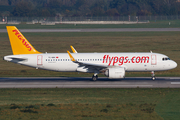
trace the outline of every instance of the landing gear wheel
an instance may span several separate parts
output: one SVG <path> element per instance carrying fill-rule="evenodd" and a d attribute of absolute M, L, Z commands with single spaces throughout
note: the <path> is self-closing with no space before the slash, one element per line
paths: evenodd
<path fill-rule="evenodd" d="M 92 79 L 94 81 L 96 81 L 98 78 L 97 74 L 95 77 L 93 74 Z"/>
<path fill-rule="evenodd" d="M 153 82 L 156 78 L 154 77 L 152 77 Z"/>
<path fill-rule="evenodd" d="M 155 79 L 155 75 L 154 71 L 151 72 L 152 76 L 152 80 L 155 81 L 156 77 Z"/>

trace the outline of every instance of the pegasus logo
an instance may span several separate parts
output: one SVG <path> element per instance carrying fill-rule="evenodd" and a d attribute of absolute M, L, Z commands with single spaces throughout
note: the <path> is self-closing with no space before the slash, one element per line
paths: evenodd
<path fill-rule="evenodd" d="M 11 31 L 16 33 L 15 34 L 18 38 L 21 42 L 22 40 L 22 43 L 28 50 L 29 51 L 33 50 L 32 49 L 32 47 L 25 38 L 21 35 L 17 29 Z"/>

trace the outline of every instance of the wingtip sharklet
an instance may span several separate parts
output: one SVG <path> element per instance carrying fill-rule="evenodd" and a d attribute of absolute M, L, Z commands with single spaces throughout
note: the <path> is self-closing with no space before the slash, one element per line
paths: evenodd
<path fill-rule="evenodd" d="M 73 53 L 77 53 L 77 52 L 73 46 L 72 45 L 70 46 L 73 52 Z"/>

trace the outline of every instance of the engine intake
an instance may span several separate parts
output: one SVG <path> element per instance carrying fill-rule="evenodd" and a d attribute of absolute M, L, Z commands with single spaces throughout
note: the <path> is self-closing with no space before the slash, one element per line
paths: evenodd
<path fill-rule="evenodd" d="M 108 68 L 105 72 L 105 76 L 109 77 L 111 79 L 124 78 L 125 76 L 125 69 L 123 68 Z"/>

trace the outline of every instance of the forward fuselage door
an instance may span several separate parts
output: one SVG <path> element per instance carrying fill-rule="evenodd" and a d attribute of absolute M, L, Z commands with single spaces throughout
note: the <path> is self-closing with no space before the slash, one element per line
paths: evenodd
<path fill-rule="evenodd" d="M 157 56 L 155 55 L 151 55 L 151 65 L 156 65 L 157 63 Z"/>

